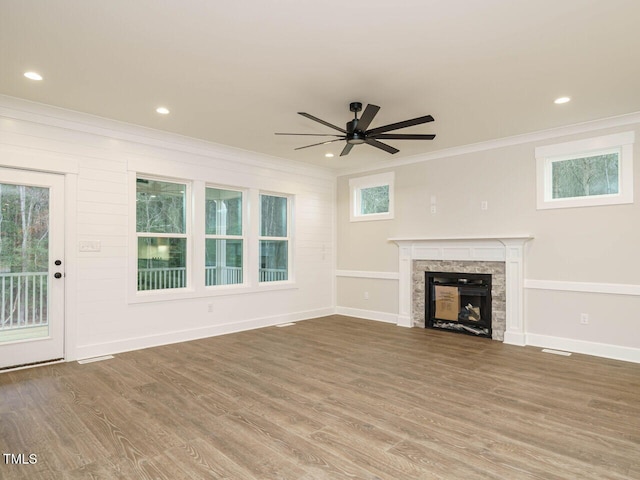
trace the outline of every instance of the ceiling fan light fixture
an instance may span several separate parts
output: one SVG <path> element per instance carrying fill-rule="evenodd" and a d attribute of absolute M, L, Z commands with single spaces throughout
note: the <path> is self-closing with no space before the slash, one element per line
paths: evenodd
<path fill-rule="evenodd" d="M 346 140 L 348 144 L 357 145 L 365 143 L 365 133 L 359 130 L 356 130 L 351 133 L 347 135 Z"/>

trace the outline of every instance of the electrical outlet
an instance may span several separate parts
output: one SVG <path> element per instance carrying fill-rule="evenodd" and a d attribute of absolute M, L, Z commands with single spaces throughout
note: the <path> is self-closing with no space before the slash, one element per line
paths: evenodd
<path fill-rule="evenodd" d="M 364 299 L 367 300 L 369 299 L 369 292 L 364 292 Z"/>
<path fill-rule="evenodd" d="M 488 202 L 486 201 L 482 201 L 481 204 L 481 210 L 488 210 Z"/>
<path fill-rule="evenodd" d="M 207 308 L 208 313 L 213 313 L 213 305 L 212 303 L 208 303 Z"/>
<path fill-rule="evenodd" d="M 589 323 L 589 315 L 586 313 L 581 313 L 580 318 L 580 324 L 584 325 L 588 325 Z"/>
<path fill-rule="evenodd" d="M 431 205 L 430 210 L 432 214 L 435 214 L 436 212 L 436 207 L 435 205 Z"/>

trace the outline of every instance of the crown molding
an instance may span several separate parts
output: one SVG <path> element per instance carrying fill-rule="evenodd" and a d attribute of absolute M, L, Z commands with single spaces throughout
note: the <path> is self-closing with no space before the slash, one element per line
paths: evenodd
<path fill-rule="evenodd" d="M 557 138 L 611 128 L 621 127 L 640 123 L 640 111 L 627 114 L 595 120 L 529 133 L 444 149 L 424 154 L 415 155 L 401 160 L 393 160 L 377 163 L 374 167 L 345 169 L 337 170 L 337 176 L 366 173 L 444 158 L 496 149 L 511 146 L 543 141 Z"/>
<path fill-rule="evenodd" d="M 269 168 L 284 172 L 317 178 L 335 178 L 335 172 L 329 168 L 302 163 L 181 135 L 174 133 L 128 123 L 49 105 L 0 94 L 0 117 L 90 134 L 158 148 L 193 154 L 203 157 L 222 159 L 255 167 Z"/>

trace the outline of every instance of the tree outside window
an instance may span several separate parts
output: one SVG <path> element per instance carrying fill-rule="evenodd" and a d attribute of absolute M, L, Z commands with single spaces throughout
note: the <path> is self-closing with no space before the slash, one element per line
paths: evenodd
<path fill-rule="evenodd" d="M 289 214 L 289 197 L 261 194 L 260 199 L 260 274 L 259 278 L 260 282 L 286 281 L 289 277 L 289 224 L 288 220 Z"/>
<path fill-rule="evenodd" d="M 535 149 L 536 163 L 537 209 L 549 209 L 627 204 L 633 202 L 633 146 L 635 139 L 635 132 L 629 131 L 557 144 L 541 146 Z"/>
<path fill-rule="evenodd" d="M 371 175 L 363 177 L 357 177 L 349 179 L 350 193 L 350 221 L 390 220 L 394 218 L 394 213 L 393 209 L 394 201 L 394 172 L 386 172 L 386 173 Z"/>
<path fill-rule="evenodd" d="M 552 162 L 552 198 L 567 198 L 614 194 L 619 193 L 619 152 Z"/>
<path fill-rule="evenodd" d="M 137 291 L 182 288 L 186 287 L 187 271 L 187 244 L 186 209 L 187 185 L 179 183 L 142 178 L 138 178 L 136 182 L 136 226 L 138 249 L 138 266 Z"/>
<path fill-rule="evenodd" d="M 377 187 L 363 188 L 360 191 L 360 213 L 364 215 L 372 214 L 387 213 L 389 212 L 389 185 L 375 186 Z"/>

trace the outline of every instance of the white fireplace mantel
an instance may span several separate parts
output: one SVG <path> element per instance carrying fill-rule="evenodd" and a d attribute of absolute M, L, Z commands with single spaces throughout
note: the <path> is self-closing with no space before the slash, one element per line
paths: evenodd
<path fill-rule="evenodd" d="M 524 319 L 524 244 L 533 238 L 531 235 L 503 235 L 501 236 L 466 237 L 430 237 L 392 238 L 388 240 L 397 244 L 399 248 L 399 305 L 398 326 L 412 327 L 412 266 L 414 260 L 504 261 L 505 263 L 506 317 L 505 343 L 524 346 L 526 342 Z"/>

